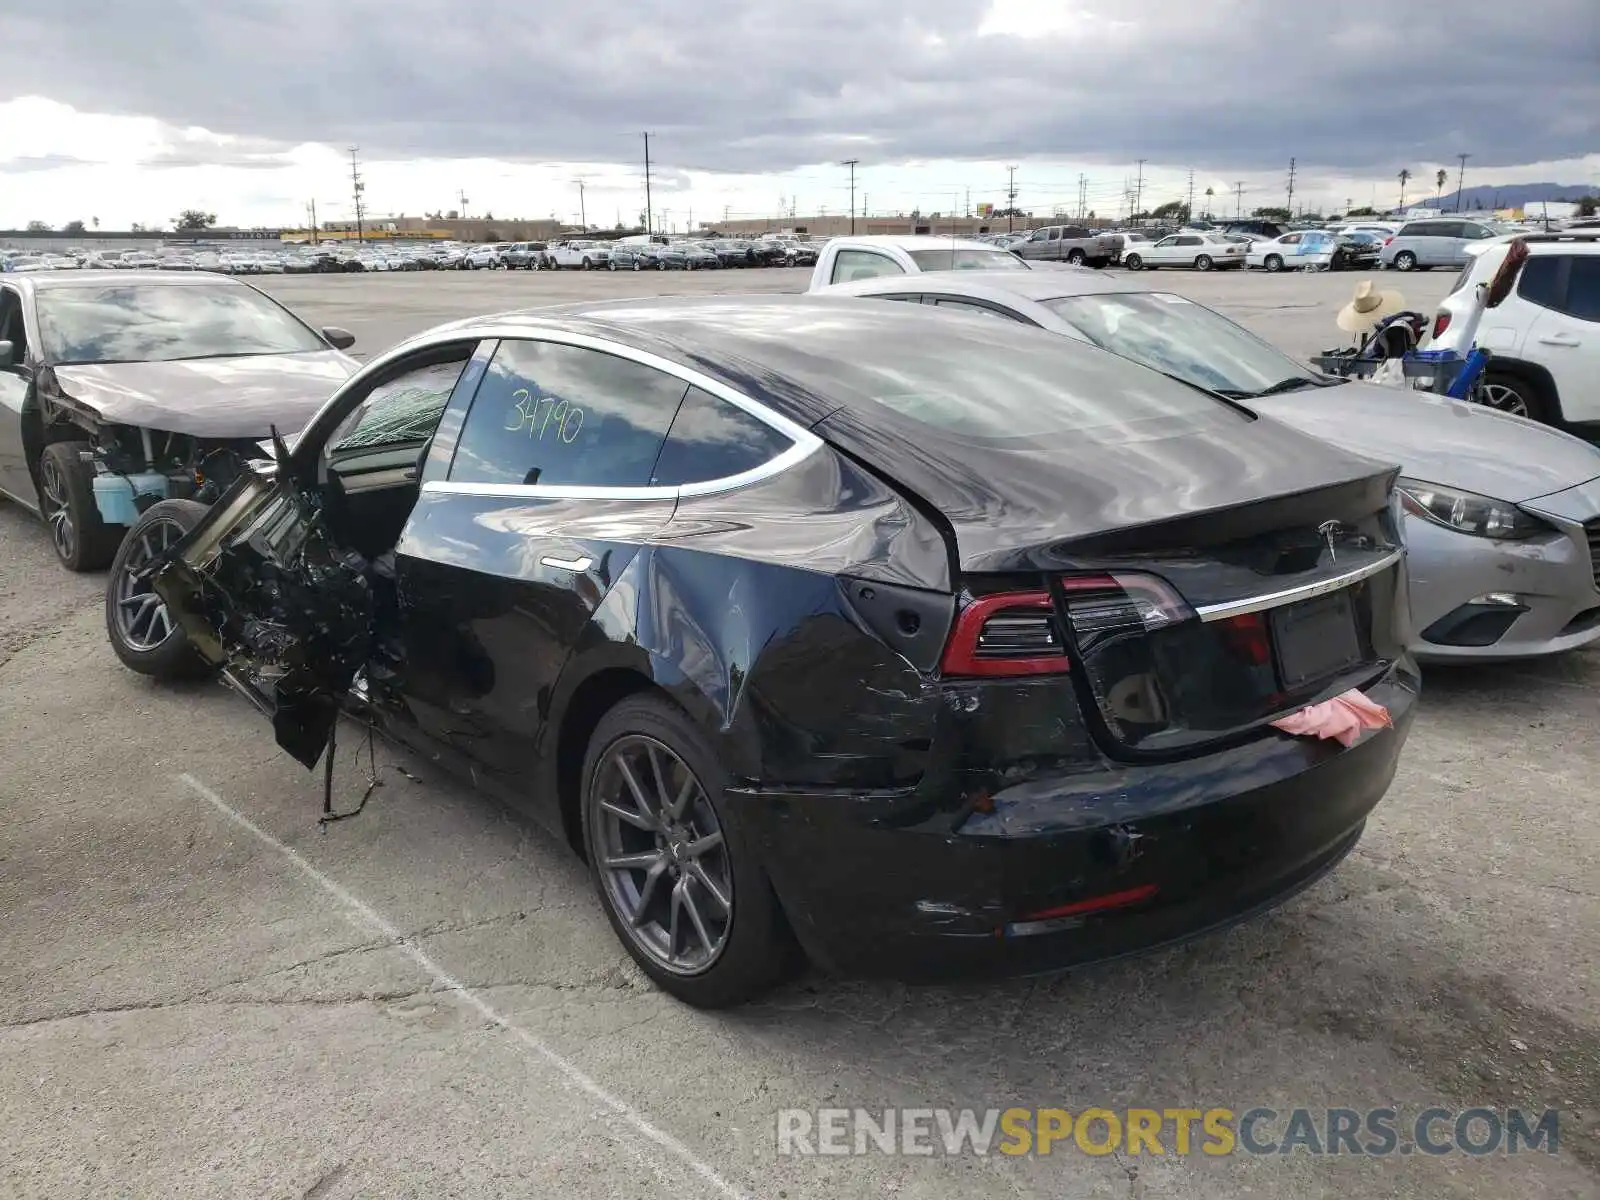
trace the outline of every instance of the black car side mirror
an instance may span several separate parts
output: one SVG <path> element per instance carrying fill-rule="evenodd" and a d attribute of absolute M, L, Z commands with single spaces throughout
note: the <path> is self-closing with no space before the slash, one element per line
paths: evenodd
<path fill-rule="evenodd" d="M 324 327 L 321 331 L 322 335 L 335 349 L 344 350 L 351 346 L 356 339 L 354 335 L 346 330 L 338 327 Z"/>

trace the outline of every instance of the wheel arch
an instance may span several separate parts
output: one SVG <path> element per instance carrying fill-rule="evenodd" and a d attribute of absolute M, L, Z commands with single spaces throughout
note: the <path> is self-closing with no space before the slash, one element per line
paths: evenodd
<path fill-rule="evenodd" d="M 1531 382 L 1541 393 L 1540 398 L 1547 408 L 1546 416 L 1550 423 L 1565 425 L 1566 420 L 1562 407 L 1559 393 L 1553 377 L 1547 368 L 1539 364 L 1520 358 L 1495 354 L 1490 359 L 1485 369 L 1485 376 L 1498 372 L 1513 375 Z"/>

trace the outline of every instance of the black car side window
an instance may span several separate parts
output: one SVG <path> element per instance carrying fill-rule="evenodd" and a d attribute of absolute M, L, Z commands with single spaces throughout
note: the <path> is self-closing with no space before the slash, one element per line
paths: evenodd
<path fill-rule="evenodd" d="M 329 452 L 337 452 L 356 448 L 426 440 L 432 437 L 471 352 L 471 346 L 460 347 L 459 357 L 418 367 L 377 385 L 329 441 Z"/>
<path fill-rule="evenodd" d="M 656 486 L 675 486 L 724 479 L 755 469 L 789 449 L 792 444 L 786 436 L 749 413 L 692 385 L 679 407 L 650 482 Z"/>
<path fill-rule="evenodd" d="M 685 381 L 618 355 L 560 343 L 510 339 L 499 346 L 466 416 L 449 477 L 452 482 L 619 487 L 647 487 L 665 438 L 687 388 Z"/>
<path fill-rule="evenodd" d="M 27 343 L 22 302 L 20 295 L 10 288 L 0 287 L 0 341 L 12 342 L 12 349 L 8 360 L 0 362 L 0 367 L 14 366 L 23 363 L 26 359 Z"/>

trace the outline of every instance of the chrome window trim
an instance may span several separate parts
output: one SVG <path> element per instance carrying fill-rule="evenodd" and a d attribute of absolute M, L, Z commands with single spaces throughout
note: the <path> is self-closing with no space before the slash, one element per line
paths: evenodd
<path fill-rule="evenodd" d="M 1405 553 L 1404 549 L 1395 549 L 1380 559 L 1336 576 L 1282 590 L 1209 605 L 1199 606 L 1194 610 L 1202 622 L 1209 622 L 1260 611 L 1331 593 L 1382 572 L 1401 561 Z"/>
<path fill-rule="evenodd" d="M 421 488 L 424 493 L 536 499 L 659 500 L 718 494 L 747 486 L 789 469 L 820 449 L 823 441 L 809 430 L 719 380 L 660 355 L 599 336 L 529 323 L 519 325 L 489 324 L 476 328 L 458 326 L 436 331 L 400 346 L 374 361 L 374 366 L 434 345 L 476 337 L 482 342 L 526 341 L 556 343 L 610 354 L 668 375 L 736 407 L 782 434 L 792 443 L 788 449 L 752 469 L 733 476 L 681 485 L 613 487 L 472 482 L 447 479 L 426 481 Z M 463 424 L 472 415 L 469 405 Z"/>

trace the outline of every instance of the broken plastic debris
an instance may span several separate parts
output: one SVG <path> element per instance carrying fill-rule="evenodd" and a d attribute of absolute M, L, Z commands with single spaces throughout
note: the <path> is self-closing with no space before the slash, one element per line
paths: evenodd
<path fill-rule="evenodd" d="M 1330 700 L 1306 707 L 1293 714 L 1272 722 L 1272 726 L 1290 734 L 1338 740 L 1345 747 L 1352 746 L 1364 730 L 1392 727 L 1392 720 L 1386 707 L 1372 700 L 1356 689 L 1351 689 Z"/>

